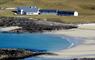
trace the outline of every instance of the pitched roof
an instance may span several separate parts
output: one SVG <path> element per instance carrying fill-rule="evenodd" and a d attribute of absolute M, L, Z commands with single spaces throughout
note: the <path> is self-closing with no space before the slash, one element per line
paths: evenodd
<path fill-rule="evenodd" d="M 17 7 L 17 10 L 23 10 L 25 12 L 37 12 L 38 10 L 38 8 L 34 6 L 28 7 L 25 6 L 21 7 Z"/>

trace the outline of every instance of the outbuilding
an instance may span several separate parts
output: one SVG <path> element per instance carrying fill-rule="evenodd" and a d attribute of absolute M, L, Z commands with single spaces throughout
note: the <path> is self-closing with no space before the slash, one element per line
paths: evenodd
<path fill-rule="evenodd" d="M 58 10 L 57 13 L 57 15 L 62 16 L 78 16 L 78 12 L 76 11 L 70 11 Z"/>

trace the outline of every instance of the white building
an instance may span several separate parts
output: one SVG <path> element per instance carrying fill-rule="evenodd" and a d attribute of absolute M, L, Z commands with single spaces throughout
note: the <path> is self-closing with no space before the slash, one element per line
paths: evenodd
<path fill-rule="evenodd" d="M 17 7 L 16 12 L 17 10 L 17 14 L 26 15 L 38 15 L 39 13 L 39 9 L 37 7 L 33 6 L 30 6 L 32 7 Z"/>

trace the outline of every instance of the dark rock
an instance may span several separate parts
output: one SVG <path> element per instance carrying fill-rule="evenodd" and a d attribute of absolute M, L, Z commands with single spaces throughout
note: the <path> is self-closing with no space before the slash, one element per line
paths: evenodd
<path fill-rule="evenodd" d="M 49 31 L 54 30 L 67 29 L 77 28 L 77 26 L 72 24 L 66 24 L 55 22 L 47 21 L 39 20 L 41 21 L 37 20 L 32 20 L 34 19 L 30 20 L 32 19 L 23 18 L 9 17 L 0 17 L 0 25 L 1 27 L 5 26 L 3 27 L 7 26 L 5 27 L 10 26 L 17 26 L 22 27 L 22 29 L 14 30 L 14 32 L 24 32 L 22 31 L 27 32 L 38 32 Z"/>
<path fill-rule="evenodd" d="M 45 50 L 40 50 L 32 49 L 34 50 L 30 49 L 22 49 L 8 48 L 1 48 L 0 51 L 0 60 L 13 60 L 22 59 L 30 57 L 33 57 L 41 55 L 58 55 L 53 53 L 48 52 Z"/>

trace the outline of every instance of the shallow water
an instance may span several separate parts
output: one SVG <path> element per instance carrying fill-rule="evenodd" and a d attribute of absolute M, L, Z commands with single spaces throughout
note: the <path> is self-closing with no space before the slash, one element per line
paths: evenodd
<path fill-rule="evenodd" d="M 33 57 L 34 58 L 29 58 L 23 60 L 70 60 L 70 59 L 58 58 L 45 58 Z"/>
<path fill-rule="evenodd" d="M 51 51 L 57 51 L 63 49 L 64 49 L 70 46 L 70 43 L 64 38 L 60 36 L 53 35 L 47 34 L 36 33 L 36 34 L 25 33 L 21 34 L 13 33 L 0 33 L 0 48 L 19 48 L 34 49 L 44 50 Z M 41 59 L 45 60 L 51 60 L 49 59 L 47 58 L 37 58 L 35 57 L 33 58 L 34 57 L 26 59 L 24 60 L 43 60 Z M 60 59 L 56 59 L 57 60 L 62 60 Z M 52 60 L 56 60 L 55 59 L 51 59 Z"/>
<path fill-rule="evenodd" d="M 22 34 L 10 33 L 0 33 L 0 48 L 22 48 L 35 49 L 39 49 L 44 50 L 42 49 L 50 51 L 54 51 L 66 48 L 67 47 L 70 45 L 67 40 L 58 36 L 51 35 L 47 34 L 43 34 L 37 33 L 39 34 L 35 33 L 37 34 L 32 34 L 26 33 Z"/>

